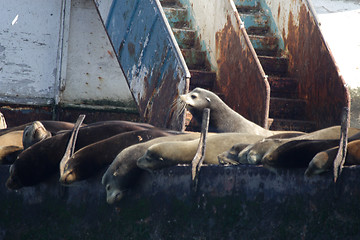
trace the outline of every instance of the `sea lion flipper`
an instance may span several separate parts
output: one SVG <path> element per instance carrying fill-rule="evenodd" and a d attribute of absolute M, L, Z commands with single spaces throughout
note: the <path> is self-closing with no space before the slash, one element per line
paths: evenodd
<path fill-rule="evenodd" d="M 206 143 L 206 139 L 208 131 L 210 114 L 210 110 L 209 108 L 205 108 L 203 112 L 202 127 L 202 129 L 198 146 L 197 151 L 192 161 L 192 174 L 193 188 L 196 193 L 197 188 L 198 178 L 198 173 L 200 170 L 203 161 L 205 157 Z"/>
<path fill-rule="evenodd" d="M 66 150 L 62 159 L 61 158 L 60 167 L 60 175 L 62 175 L 63 174 L 65 170 L 65 166 L 69 158 L 73 155 L 75 147 L 76 140 L 79 129 L 85 117 L 86 116 L 82 114 L 81 116 L 80 114 L 76 122 L 72 131 L 72 133 L 68 141 L 68 144 Z"/>
<path fill-rule="evenodd" d="M 6 129 L 7 128 L 7 124 L 4 116 L 0 111 L 0 129 Z"/>
<path fill-rule="evenodd" d="M 339 149 L 334 161 L 334 182 L 336 182 L 338 177 L 341 173 L 345 160 L 347 150 L 348 136 L 348 131 L 350 123 L 349 120 L 349 109 L 348 107 L 344 107 L 342 115 L 341 129 L 340 138 Z"/>

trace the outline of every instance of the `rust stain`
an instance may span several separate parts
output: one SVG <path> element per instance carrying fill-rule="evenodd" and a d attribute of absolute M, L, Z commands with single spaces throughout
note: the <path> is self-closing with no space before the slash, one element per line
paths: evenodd
<path fill-rule="evenodd" d="M 159 127 L 167 128 L 177 130 L 182 130 L 184 122 L 183 114 L 179 115 L 173 113 L 175 109 L 170 108 L 174 101 L 181 94 L 177 91 L 179 82 L 183 80 L 181 72 L 173 66 L 170 65 L 176 65 L 176 61 L 171 59 L 167 59 L 167 55 L 168 51 L 163 51 L 161 57 L 162 61 L 148 73 L 148 75 L 144 77 L 144 85 L 141 100 L 138 95 L 140 114 L 144 121 Z M 165 71 L 162 66 L 165 64 L 169 64 L 168 65 Z"/>
<path fill-rule="evenodd" d="M 134 56 L 135 52 L 135 45 L 134 44 L 130 42 L 128 45 L 128 51 L 130 56 Z"/>
<path fill-rule="evenodd" d="M 115 58 L 114 57 L 112 52 L 108 50 L 109 51 L 107 51 L 111 58 Z"/>
<path fill-rule="evenodd" d="M 283 32 L 284 43 L 289 52 L 289 70 L 293 76 L 299 77 L 299 96 L 303 99 L 308 100 L 309 103 L 306 110 L 307 118 L 315 121 L 318 128 L 322 128 L 334 125 L 340 124 L 342 108 L 349 105 L 349 94 L 344 81 L 340 75 L 331 53 L 327 47 L 319 28 L 316 24 L 310 12 L 304 4 L 300 8 L 298 19 L 299 25 L 295 24 L 294 14 L 290 12 L 288 22 L 288 33 L 287 37 Z"/>
<path fill-rule="evenodd" d="M 266 126 L 267 115 L 268 113 L 266 102 L 268 101 L 266 85 L 252 53 L 246 43 L 246 40 L 243 32 L 239 29 L 235 29 L 231 21 L 230 16 L 227 17 L 227 22 L 222 30 L 216 33 L 216 54 L 218 66 L 217 74 L 217 78 L 215 86 L 215 91 L 220 93 L 224 96 L 223 100 L 233 109 L 246 118 L 262 126 Z"/>

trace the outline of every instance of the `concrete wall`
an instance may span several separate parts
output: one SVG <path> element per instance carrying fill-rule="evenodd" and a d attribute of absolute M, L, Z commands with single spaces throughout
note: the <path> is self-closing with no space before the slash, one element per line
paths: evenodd
<path fill-rule="evenodd" d="M 190 166 L 178 166 L 156 172 L 152 175 L 148 174 L 143 175 L 137 187 L 127 191 L 127 197 L 117 204 L 111 206 L 106 204 L 104 187 L 100 183 L 100 177 L 78 183 L 68 188 L 62 187 L 57 183 L 57 175 L 47 183 L 13 192 L 6 190 L 4 184 L 0 184 L 0 239 L 164 239 L 357 239 L 360 235 L 360 204 L 358 200 L 360 196 L 360 188 L 358 183 L 360 167 L 346 167 L 335 185 L 331 173 L 308 179 L 304 177 L 304 169 L 281 170 L 276 174 L 261 167 L 251 166 L 230 167 L 214 166 L 204 166 L 200 173 L 200 192 L 192 194 L 190 190 Z M 0 166 L 0 182 L 4 183 L 7 177 L 7 167 Z"/>

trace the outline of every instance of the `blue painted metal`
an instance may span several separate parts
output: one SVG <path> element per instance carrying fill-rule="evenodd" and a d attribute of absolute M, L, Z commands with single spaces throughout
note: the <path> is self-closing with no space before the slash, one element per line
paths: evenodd
<path fill-rule="evenodd" d="M 184 116 L 176 114 L 176 108 L 172 108 L 171 106 L 175 99 L 181 94 L 185 93 L 188 89 L 188 81 L 190 74 L 168 22 L 158 0 L 122 0 L 95 1 L 96 6 L 101 9 L 101 4 L 107 4 L 111 1 L 111 6 L 108 13 L 103 13 L 99 11 L 115 51 L 120 64 L 124 72 L 133 95 L 139 107 L 140 113 L 143 120 L 157 126 L 175 129 L 179 130 L 183 128 L 184 122 Z"/>

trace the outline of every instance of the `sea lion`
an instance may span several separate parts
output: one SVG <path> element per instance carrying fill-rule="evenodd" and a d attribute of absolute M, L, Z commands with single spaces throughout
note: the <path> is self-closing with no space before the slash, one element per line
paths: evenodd
<path fill-rule="evenodd" d="M 111 163 L 119 152 L 129 146 L 152 139 L 159 137 L 172 135 L 168 131 L 155 128 L 150 129 L 134 131 L 118 134 L 114 136 L 89 145 L 75 152 L 67 162 L 64 168 L 64 173 L 60 177 L 59 181 L 63 184 L 70 184 L 76 181 L 80 181 L 88 178 L 96 174 L 106 166 Z"/>
<path fill-rule="evenodd" d="M 227 105 L 214 93 L 210 91 L 198 87 L 186 94 L 180 95 L 179 98 L 178 104 L 185 105 L 186 109 L 190 112 L 197 122 L 202 123 L 202 117 L 203 111 L 206 107 L 210 109 L 209 132 L 238 132 L 242 133 L 255 134 L 263 136 L 270 136 L 285 131 L 272 131 L 264 128 L 248 120 L 233 110 Z M 185 108 L 180 106 L 180 110 Z"/>
<path fill-rule="evenodd" d="M 34 121 L 33 123 L 25 127 L 23 133 L 22 142 L 24 149 L 25 149 L 36 143 L 52 136 L 51 132 L 46 129 L 43 124 L 39 121 Z"/>
<path fill-rule="evenodd" d="M 219 161 L 223 164 L 227 163 L 235 165 L 240 164 L 238 163 L 245 164 L 258 164 L 262 159 L 257 157 L 264 154 L 269 150 L 277 146 L 276 143 L 279 143 L 278 139 L 284 139 L 291 138 L 303 135 L 306 133 L 288 131 L 290 132 L 276 134 L 272 136 L 262 139 L 257 142 L 253 144 L 245 145 L 241 143 L 235 145 L 229 150 L 223 153 L 218 156 Z M 272 139 L 269 142 L 268 139 Z"/>
<path fill-rule="evenodd" d="M 0 111 L 0 129 L 6 129 L 7 128 L 7 124 L 4 116 Z"/>
<path fill-rule="evenodd" d="M 155 170 L 179 164 L 186 164 L 191 163 L 197 151 L 199 140 L 195 139 L 190 141 L 164 142 L 150 146 L 146 152 L 137 162 L 138 167 L 149 170 Z M 206 142 L 206 149 L 203 162 L 207 164 L 219 164 L 217 156 L 221 153 L 228 149 L 236 143 L 251 144 L 263 138 L 263 136 L 243 133 L 217 133 L 207 137 Z"/>
<path fill-rule="evenodd" d="M 308 167 L 309 163 L 317 153 L 321 152 L 339 145 L 339 139 L 323 139 L 319 140 L 317 139 L 313 140 L 303 139 L 298 140 L 293 140 L 285 143 L 281 145 L 274 150 L 266 153 L 263 157 L 261 162 L 266 166 L 273 167 Z M 352 134 L 350 132 L 354 132 L 349 129 L 349 136 L 349 142 L 360 139 L 360 133 Z"/>
<path fill-rule="evenodd" d="M 14 162 L 11 173 L 7 181 L 6 186 L 10 189 L 18 189 L 24 186 L 31 186 L 39 183 L 47 179 L 58 171 L 60 161 L 64 154 L 71 131 L 67 131 L 37 143 L 22 152 Z M 136 130 L 141 130 L 145 129 L 149 126 L 145 124 L 123 121 L 110 121 L 82 127 L 81 126 L 77 139 L 75 147 L 75 151 L 88 145 L 115 135 L 121 133 Z"/>
<path fill-rule="evenodd" d="M 67 130 L 71 130 L 73 128 L 74 124 L 75 123 L 66 122 L 62 121 L 42 120 L 40 120 L 40 121 L 47 130 L 51 132 L 53 135 L 61 131 Z M 12 131 L 24 130 L 25 128 L 26 127 L 32 124 L 33 124 L 33 122 L 29 122 L 18 126 L 10 127 L 9 127 L 5 129 L 0 129 L 0 136 Z"/>
<path fill-rule="evenodd" d="M 136 144 L 126 148 L 119 153 L 107 169 L 102 178 L 102 183 L 105 187 L 107 195 L 107 201 L 110 205 L 119 200 L 124 196 L 124 192 L 130 188 L 136 185 L 138 179 L 145 170 L 139 168 L 136 163 L 138 158 L 144 155 L 146 151 L 151 145 L 162 142 L 173 141 L 184 141 L 188 140 L 199 139 L 200 133 L 185 133 L 187 134 L 177 135 L 171 136 L 161 137 L 142 143 Z"/>
<path fill-rule="evenodd" d="M 300 140 L 334 140 L 339 141 L 340 135 L 340 126 L 335 126 L 323 129 L 309 133 L 304 134 L 298 133 L 285 133 L 266 138 L 252 145 L 250 145 L 243 149 L 238 155 L 236 161 L 243 164 L 259 164 L 263 162 L 262 160 L 265 155 L 275 150 L 282 145 L 287 143 L 291 141 Z M 354 128 L 349 128 L 349 136 L 352 136 L 360 132 L 360 129 Z M 289 136 L 288 138 L 285 136 Z"/>
<path fill-rule="evenodd" d="M 0 146 L 0 164 L 3 165 L 8 165 L 13 164 L 19 154 L 23 151 L 23 147 L 21 146 L 16 146 L 10 145 L 8 146 Z"/>
<path fill-rule="evenodd" d="M 9 145 L 18 146 L 23 146 L 22 141 L 23 131 L 21 130 L 17 130 L 19 131 L 12 131 L 0 136 L 0 146 L 11 146 Z"/>
<path fill-rule="evenodd" d="M 321 152 L 317 153 L 310 162 L 307 169 L 306 168 L 305 175 L 308 177 L 326 172 L 332 169 L 336 155 L 337 155 L 339 149 L 339 145 L 335 147 L 331 148 Z M 360 163 L 360 140 L 356 140 L 349 142 L 347 148 L 347 152 L 345 160 L 345 164 L 348 165 L 359 165 Z"/>
<path fill-rule="evenodd" d="M 60 122 L 52 122 L 48 125 L 53 132 L 53 134 L 45 128 L 43 124 L 39 121 L 34 121 L 36 122 L 28 123 L 24 128 L 24 130 L 16 130 L 12 129 L 12 131 L 6 133 L 0 136 L 0 142 L 3 147 L 0 151 L 0 164 L 11 164 L 15 161 L 18 154 L 20 154 L 21 150 L 25 149 L 38 142 L 53 135 L 68 129 L 71 124 Z M 4 140 L 5 137 L 8 140 Z"/>

